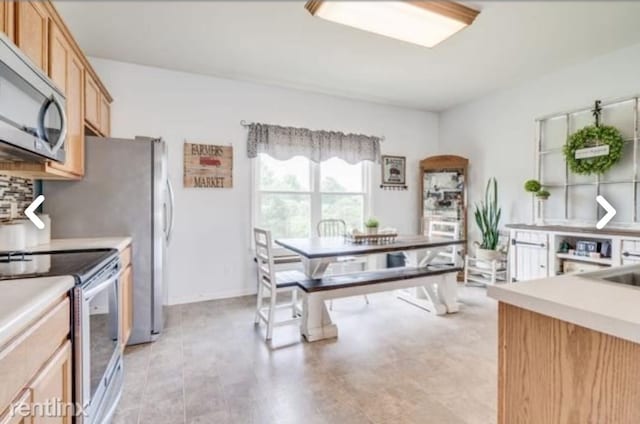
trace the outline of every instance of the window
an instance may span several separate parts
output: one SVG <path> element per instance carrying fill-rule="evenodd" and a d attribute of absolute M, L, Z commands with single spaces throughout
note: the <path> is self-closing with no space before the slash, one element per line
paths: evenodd
<path fill-rule="evenodd" d="M 363 162 L 353 165 L 337 158 L 333 158 L 322 163 L 318 164 L 300 156 L 284 161 L 280 161 L 261 153 L 256 160 L 254 219 L 256 225 L 272 231 L 273 238 L 296 237 L 309 237 L 315 235 L 317 223 L 323 219 L 335 218 L 345 220 L 348 230 L 355 228 L 362 228 L 363 222 L 368 212 L 368 166 Z"/>

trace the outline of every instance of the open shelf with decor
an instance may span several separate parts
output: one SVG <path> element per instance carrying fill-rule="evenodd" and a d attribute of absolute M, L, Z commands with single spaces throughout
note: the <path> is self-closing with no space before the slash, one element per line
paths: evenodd
<path fill-rule="evenodd" d="M 614 262 L 612 258 L 614 242 L 612 238 L 562 234 L 556 234 L 553 238 L 552 244 L 555 254 L 555 274 L 575 273 L 591 271 L 612 266 Z"/>

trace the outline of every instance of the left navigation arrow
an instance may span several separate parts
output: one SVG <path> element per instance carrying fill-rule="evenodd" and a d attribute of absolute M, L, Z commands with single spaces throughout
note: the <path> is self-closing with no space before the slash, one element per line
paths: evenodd
<path fill-rule="evenodd" d="M 35 210 L 44 202 L 45 198 L 43 195 L 39 195 L 24 211 L 25 216 L 39 229 L 42 230 L 45 226 L 42 220 L 35 214 Z"/>

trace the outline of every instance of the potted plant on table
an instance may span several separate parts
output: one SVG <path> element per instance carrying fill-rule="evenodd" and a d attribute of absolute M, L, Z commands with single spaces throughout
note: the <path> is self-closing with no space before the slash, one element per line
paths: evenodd
<path fill-rule="evenodd" d="M 482 243 L 476 243 L 476 258 L 489 261 L 496 259 L 500 259 L 502 253 L 498 250 L 499 236 L 499 225 L 501 214 L 501 209 L 498 205 L 497 182 L 495 178 L 491 178 L 487 183 L 485 191 L 484 200 L 475 206 L 475 219 L 482 235 Z"/>
<path fill-rule="evenodd" d="M 364 224 L 368 235 L 369 234 L 377 234 L 379 225 L 379 221 L 375 218 L 371 216 Z"/>

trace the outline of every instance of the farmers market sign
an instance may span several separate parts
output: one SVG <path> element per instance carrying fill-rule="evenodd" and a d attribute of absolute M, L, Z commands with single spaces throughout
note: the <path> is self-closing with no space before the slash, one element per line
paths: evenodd
<path fill-rule="evenodd" d="M 233 188 L 233 146 L 223 146 L 202 144 L 184 143 L 184 187 L 203 188 Z"/>

